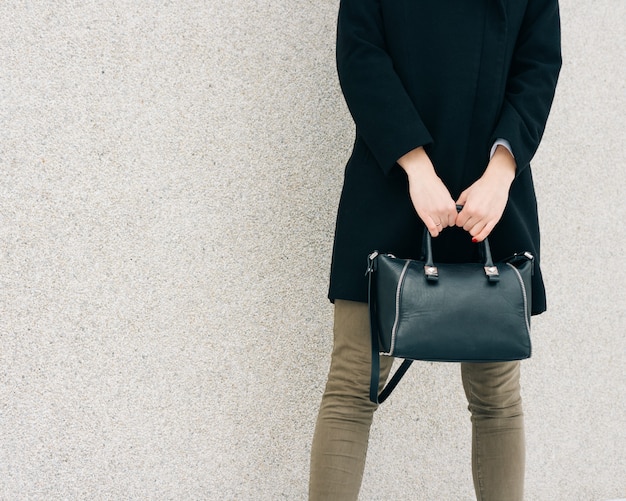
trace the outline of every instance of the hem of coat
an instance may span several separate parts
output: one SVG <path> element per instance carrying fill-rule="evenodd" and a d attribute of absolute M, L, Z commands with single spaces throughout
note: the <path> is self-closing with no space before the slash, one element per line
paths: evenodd
<path fill-rule="evenodd" d="M 342 300 L 358 302 L 364 303 L 368 303 L 367 296 L 346 294 L 334 294 L 330 291 L 327 297 L 333 305 L 337 299 Z M 531 316 L 537 316 L 547 311 L 547 307 L 544 301 L 543 304 L 538 305 L 531 310 Z"/>

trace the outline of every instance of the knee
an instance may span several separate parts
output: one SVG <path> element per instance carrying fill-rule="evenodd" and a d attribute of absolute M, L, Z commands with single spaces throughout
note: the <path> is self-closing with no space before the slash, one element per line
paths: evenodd
<path fill-rule="evenodd" d="M 370 400 L 371 364 L 369 360 L 366 364 L 352 364 L 348 367 L 338 363 L 332 363 L 322 400 L 321 408 L 326 417 L 341 420 L 369 421 L 378 406 Z M 380 363 L 379 393 L 382 389 L 390 372 L 393 360 L 389 357 L 381 356 Z"/>
<path fill-rule="evenodd" d="M 464 364 L 463 370 L 463 381 L 470 411 L 473 417 L 496 418 L 512 418 L 522 416 L 522 404 L 520 384 L 519 362 L 502 362 L 504 363 L 480 364 Z"/>
<path fill-rule="evenodd" d="M 368 392 L 366 393 L 360 390 L 354 391 L 354 388 L 348 388 L 344 386 L 341 388 L 330 388 L 327 386 L 323 396 L 320 408 L 320 415 L 323 419 L 337 423 L 348 423 L 352 426 L 359 424 L 369 427 L 374 413 L 378 406 L 370 401 Z"/>

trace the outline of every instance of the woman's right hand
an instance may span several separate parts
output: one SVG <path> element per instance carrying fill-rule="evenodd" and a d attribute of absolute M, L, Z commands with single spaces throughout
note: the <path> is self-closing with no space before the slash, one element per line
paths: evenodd
<path fill-rule="evenodd" d="M 455 225 L 457 214 L 456 205 L 444 183 L 437 175 L 431 161 L 423 147 L 419 147 L 404 155 L 398 160 L 398 164 L 404 169 L 407 174 L 409 183 L 409 194 L 414 207 L 418 215 L 424 223 L 432 237 L 437 237 L 444 228 Z"/>

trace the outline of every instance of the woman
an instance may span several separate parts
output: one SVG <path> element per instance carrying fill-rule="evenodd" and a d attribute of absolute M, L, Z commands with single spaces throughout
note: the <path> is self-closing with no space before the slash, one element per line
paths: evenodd
<path fill-rule="evenodd" d="M 441 261 L 458 262 L 474 260 L 475 244 L 489 235 L 494 259 L 501 259 L 524 249 L 535 254 L 532 314 L 545 311 L 545 294 L 539 264 L 539 232 L 535 196 L 529 163 L 540 142 L 554 94 L 561 63 L 558 0 L 450 0 L 439 2 L 416 0 L 341 0 L 338 19 L 337 62 L 341 88 L 356 125 L 356 140 L 347 167 L 337 218 L 329 297 L 335 304 L 334 344 L 327 386 L 322 400 L 312 447 L 310 500 L 350 500 L 358 497 L 364 465 L 370 425 L 376 406 L 369 401 L 368 390 L 371 363 L 365 268 L 367 254 L 376 249 L 405 258 L 419 258 L 424 224 L 433 237 L 433 252 Z M 519 362 L 460 364 L 473 425 L 472 464 L 477 500 L 521 500 L 523 496 L 524 461 L 524 434 L 519 382 Z M 392 360 L 381 356 L 381 388 L 388 374 Z M 465 206 L 457 215 L 456 204 Z"/>

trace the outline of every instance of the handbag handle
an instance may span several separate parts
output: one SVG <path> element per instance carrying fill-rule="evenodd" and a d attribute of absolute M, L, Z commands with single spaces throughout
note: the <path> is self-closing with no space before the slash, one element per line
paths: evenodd
<path fill-rule="evenodd" d="M 424 273 L 428 282 L 437 282 L 439 278 L 438 269 L 434 264 L 432 248 L 432 238 L 427 228 L 424 228 L 423 245 L 422 251 L 424 256 Z M 491 282 L 499 282 L 499 273 L 497 268 L 493 262 L 490 246 L 487 237 L 479 244 L 480 248 L 482 260 L 486 277 Z M 461 211 L 463 206 L 457 204 L 457 212 Z"/>

